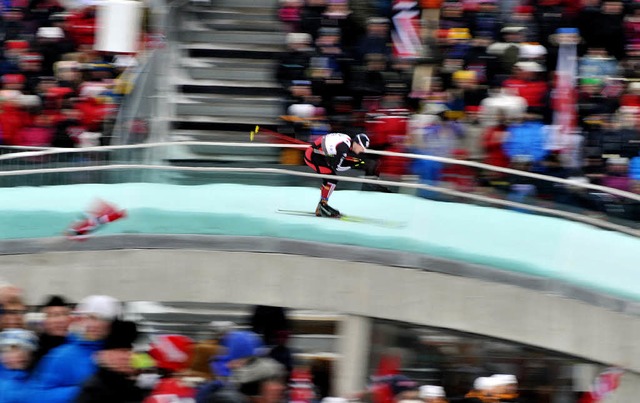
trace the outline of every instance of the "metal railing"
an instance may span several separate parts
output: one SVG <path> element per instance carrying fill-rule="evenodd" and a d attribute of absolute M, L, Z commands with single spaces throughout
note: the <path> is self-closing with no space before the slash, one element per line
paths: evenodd
<path fill-rule="evenodd" d="M 41 149 L 26 151 L 22 148 L 0 155 L 0 186 L 53 185 L 84 183 L 154 182 L 186 184 L 186 178 L 175 175 L 200 175 L 201 183 L 232 182 L 246 183 L 247 177 L 255 184 L 272 177 L 301 179 L 302 184 L 315 185 L 315 181 L 306 178 L 330 178 L 330 175 L 322 175 L 294 166 L 265 167 L 213 166 L 176 166 L 160 161 L 154 163 L 131 157 L 131 153 L 147 153 L 150 149 L 189 146 L 203 146 L 229 148 L 261 148 L 302 149 L 308 146 L 296 144 L 198 142 L 169 142 L 76 149 Z M 523 178 L 557 186 L 559 190 L 569 195 L 576 194 L 592 203 L 593 207 L 578 208 L 547 200 L 540 200 L 509 189 L 505 192 L 487 192 L 485 188 L 476 188 L 463 191 L 440 184 L 398 179 L 390 180 L 348 176 L 340 176 L 340 181 L 355 185 L 389 189 L 405 193 L 411 193 L 437 200 L 471 203 L 570 219 L 640 237 L 640 220 L 625 219 L 624 215 L 611 214 L 613 210 L 631 206 L 636 209 L 640 206 L 640 195 L 612 188 L 474 162 L 425 155 L 397 153 L 371 150 L 370 154 L 416 160 L 433 161 L 453 166 L 465 166 L 478 171 L 496 172 L 512 178 Z M 291 181 L 281 181 L 281 185 L 291 185 Z M 126 159 L 120 159 L 124 152 L 128 153 Z M 164 175 L 145 175 L 150 172 Z"/>

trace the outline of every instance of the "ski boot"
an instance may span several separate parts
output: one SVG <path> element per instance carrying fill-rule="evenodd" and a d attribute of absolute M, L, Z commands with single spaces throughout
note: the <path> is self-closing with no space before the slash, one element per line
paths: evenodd
<path fill-rule="evenodd" d="M 328 217 L 333 218 L 339 218 L 341 215 L 339 211 L 335 209 L 328 205 L 328 203 L 324 201 L 320 201 L 318 205 L 315 212 L 316 216 Z"/>

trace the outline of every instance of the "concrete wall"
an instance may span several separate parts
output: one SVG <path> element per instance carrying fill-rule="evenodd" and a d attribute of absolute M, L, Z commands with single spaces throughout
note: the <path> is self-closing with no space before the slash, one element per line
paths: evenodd
<path fill-rule="evenodd" d="M 0 276 L 25 288 L 29 302 L 38 303 L 46 294 L 61 293 L 75 300 L 94 293 L 109 294 L 124 300 L 191 301 L 266 304 L 341 312 L 358 316 L 388 319 L 485 335 L 544 348 L 603 363 L 620 365 L 640 373 L 640 316 L 618 312 L 563 296 L 517 286 L 423 270 L 278 253 L 235 252 L 180 249 L 176 250 L 125 250 L 50 252 L 0 255 Z"/>

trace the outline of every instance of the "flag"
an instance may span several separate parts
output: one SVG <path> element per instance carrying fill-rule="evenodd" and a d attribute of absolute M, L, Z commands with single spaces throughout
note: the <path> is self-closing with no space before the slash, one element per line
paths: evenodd
<path fill-rule="evenodd" d="M 599 374 L 594 383 L 590 391 L 583 394 L 578 403 L 600 403 L 608 396 L 617 389 L 620 383 L 620 379 L 625 372 L 621 369 L 617 368 L 609 368 L 600 374 Z"/>
<path fill-rule="evenodd" d="M 554 111 L 553 120 L 553 125 L 557 127 L 559 136 L 570 134 L 576 126 L 577 108 L 576 104 L 577 52 L 578 31 L 574 28 L 560 28 L 556 34 L 559 42 L 558 61 L 557 60 L 555 87 L 553 91 L 553 107 Z M 562 143 L 562 139 L 558 142 Z"/>
<path fill-rule="evenodd" d="M 392 16 L 393 28 L 391 35 L 394 55 L 401 58 L 415 58 L 423 56 L 423 47 L 420 35 L 420 25 L 421 13 L 418 2 L 413 0 L 395 0 L 392 7 L 393 17 Z"/>

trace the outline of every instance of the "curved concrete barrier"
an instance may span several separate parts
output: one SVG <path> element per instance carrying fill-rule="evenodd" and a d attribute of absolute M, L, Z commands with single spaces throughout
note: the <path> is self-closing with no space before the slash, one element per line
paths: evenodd
<path fill-rule="evenodd" d="M 285 240 L 244 237 L 158 237 L 146 240 L 132 236 L 112 238 L 113 244 L 107 245 L 108 237 L 100 241 L 76 244 L 64 251 L 53 251 L 63 244 L 58 238 L 27 244 L 23 241 L 3 244 L 0 259 L 0 276 L 25 288 L 32 303 L 51 293 L 62 293 L 76 300 L 93 293 L 109 294 L 124 300 L 191 301 L 274 305 L 341 312 L 354 315 L 394 320 L 484 335 L 539 347 L 603 363 L 623 366 L 640 373 L 640 316 L 634 304 L 563 285 L 550 285 L 550 281 L 458 262 L 407 255 L 376 255 L 374 250 Z"/>

